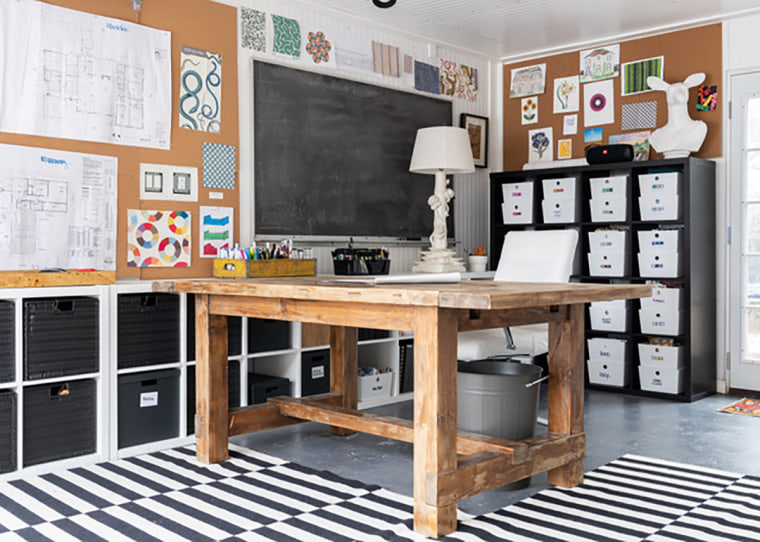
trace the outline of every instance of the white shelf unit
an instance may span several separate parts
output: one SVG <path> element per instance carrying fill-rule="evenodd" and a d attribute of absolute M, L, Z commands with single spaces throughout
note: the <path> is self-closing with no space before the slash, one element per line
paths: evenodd
<path fill-rule="evenodd" d="M 13 329 L 14 375 L 11 381 L 0 382 L 0 392 L 10 392 L 15 394 L 15 410 L 11 413 L 15 418 L 15 467 L 0 475 L 0 480 L 18 478 L 21 473 L 35 475 L 55 470 L 80 466 L 109 459 L 109 426 L 107 419 L 111 365 L 104 345 L 108 343 L 109 331 L 109 303 L 108 288 L 103 286 L 71 286 L 73 287 L 17 288 L 0 290 L 0 300 L 12 303 L 14 308 Z M 98 371 L 86 372 L 45 378 L 25 379 L 24 360 L 24 302 L 53 298 L 64 300 L 74 298 L 92 298 L 98 301 L 97 320 L 97 330 L 100 347 L 98 353 Z M 29 449 L 25 455 L 24 445 L 25 425 L 24 403 L 30 399 L 33 387 L 51 385 L 51 392 L 58 385 L 71 384 L 88 380 L 94 381 L 95 425 L 93 429 L 95 448 L 92 453 L 85 453 L 25 466 L 25 461 L 31 453 Z M 84 329 L 83 333 L 91 333 L 91 329 Z"/>

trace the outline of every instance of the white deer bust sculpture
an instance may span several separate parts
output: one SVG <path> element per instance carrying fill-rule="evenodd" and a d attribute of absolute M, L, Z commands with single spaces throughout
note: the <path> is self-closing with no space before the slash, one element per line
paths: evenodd
<path fill-rule="evenodd" d="M 655 76 L 648 76 L 647 81 L 650 88 L 666 92 L 668 108 L 668 121 L 666 125 L 654 131 L 650 137 L 650 143 L 656 151 L 660 152 L 667 158 L 687 157 L 691 153 L 699 150 L 706 136 L 707 126 L 704 122 L 695 120 L 690 117 L 687 108 L 690 88 L 700 84 L 705 80 L 705 73 L 696 73 L 689 76 L 682 82 L 670 84 Z"/>

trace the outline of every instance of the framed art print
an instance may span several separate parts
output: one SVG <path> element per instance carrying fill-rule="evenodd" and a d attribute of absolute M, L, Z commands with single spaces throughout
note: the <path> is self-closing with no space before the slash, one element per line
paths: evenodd
<path fill-rule="evenodd" d="M 460 119 L 460 126 L 466 129 L 469 137 L 475 166 L 484 168 L 487 167 L 487 148 L 488 126 L 488 119 L 484 117 L 462 113 Z"/>

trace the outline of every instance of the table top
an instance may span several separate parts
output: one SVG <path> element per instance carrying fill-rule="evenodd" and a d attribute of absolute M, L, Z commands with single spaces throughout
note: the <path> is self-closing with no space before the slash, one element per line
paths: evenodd
<path fill-rule="evenodd" d="M 442 308 L 493 310 L 555 305 L 563 305 L 620 299 L 647 297 L 652 295 L 652 285 L 642 284 L 553 283 L 502 282 L 479 280 L 465 280 L 458 282 L 446 283 L 373 284 L 340 282 L 338 277 L 323 276 L 239 279 L 181 279 L 158 281 L 154 283 L 154 291 L 233 296 L 245 296 L 323 301 L 337 301 L 401 305 L 437 306 Z"/>

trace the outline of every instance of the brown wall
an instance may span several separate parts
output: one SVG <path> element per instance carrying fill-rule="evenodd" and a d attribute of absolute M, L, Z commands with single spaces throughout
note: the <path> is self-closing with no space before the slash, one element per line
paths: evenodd
<path fill-rule="evenodd" d="M 212 276 L 212 260 L 198 258 L 199 234 L 199 205 L 235 207 L 235 238 L 238 239 L 238 226 L 239 176 L 234 190 L 212 190 L 224 194 L 224 200 L 209 200 L 209 189 L 202 188 L 202 146 L 204 142 L 232 145 L 236 146 L 236 159 L 239 165 L 237 73 L 237 25 L 236 8 L 214 3 L 208 0 L 148 0 L 143 2 L 141 11 L 133 11 L 131 0 L 47 0 L 49 4 L 119 19 L 171 32 L 172 96 L 171 150 L 165 150 L 23 135 L 0 132 L 0 143 L 31 146 L 118 157 L 118 189 L 117 278 L 157 279 L 162 278 Z M 192 261 L 190 268 L 131 268 L 126 266 L 127 258 L 126 252 L 127 209 L 147 209 L 188 210 L 192 217 Z M 178 113 L 180 50 L 183 45 L 222 55 L 222 92 L 221 133 L 216 134 L 179 128 Z M 138 179 L 140 162 L 194 167 L 198 167 L 198 187 L 199 197 L 197 202 L 175 202 L 164 200 L 140 200 Z"/>
<path fill-rule="evenodd" d="M 579 74 L 579 51 L 511 64 L 504 64 L 503 69 L 504 86 L 503 161 L 504 170 L 520 170 L 528 160 L 528 133 L 531 129 L 553 127 L 554 141 L 554 158 L 557 159 L 557 140 L 562 139 L 572 139 L 572 158 L 584 157 L 583 84 L 580 90 L 581 105 L 578 114 L 578 134 L 571 136 L 562 136 L 563 114 L 553 114 L 553 79 Z M 620 64 L 664 55 L 664 80 L 671 83 L 681 81 L 692 73 L 705 72 L 705 85 L 718 85 L 718 104 L 715 110 L 709 112 L 695 111 L 697 87 L 690 90 L 689 111 L 692 118 L 704 121 L 708 127 L 707 136 L 700 150 L 694 156 L 706 158 L 721 157 L 722 108 L 722 33 L 720 23 L 706 26 L 623 42 L 609 41 L 609 46 L 620 42 Z M 546 91 L 538 97 L 539 120 L 537 124 L 521 125 L 521 98 L 509 98 L 510 81 L 512 68 L 546 63 Z M 608 142 L 609 135 L 622 134 L 620 127 L 622 104 L 652 101 L 657 101 L 657 128 L 667 123 L 667 106 L 665 93 L 661 91 L 648 92 L 625 97 L 621 96 L 621 76 L 613 79 L 615 98 L 615 123 L 602 126 L 604 145 Z M 655 159 L 663 157 L 650 149 L 650 158 Z"/>

